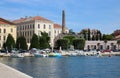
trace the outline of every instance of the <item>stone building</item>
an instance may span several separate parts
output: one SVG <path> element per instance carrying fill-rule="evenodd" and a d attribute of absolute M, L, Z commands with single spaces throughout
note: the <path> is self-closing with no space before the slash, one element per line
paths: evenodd
<path fill-rule="evenodd" d="M 24 36 L 26 39 L 26 43 L 27 41 L 28 46 L 30 46 L 30 42 L 32 38 L 33 34 L 35 34 L 41 36 L 41 32 L 45 32 L 48 33 L 49 37 L 50 35 L 50 45 L 52 46 L 55 44 L 53 43 L 54 37 L 54 23 L 51 21 L 45 18 L 38 16 L 34 16 L 36 17 L 29 17 L 21 18 L 17 20 L 12 21 L 16 24 L 17 28 L 17 37 Z"/>
<path fill-rule="evenodd" d="M 6 41 L 8 34 L 11 34 L 16 42 L 16 28 L 15 24 L 14 24 L 11 22 L 2 18 L 0 18 L 0 49 L 2 49 L 3 45 Z"/>
<path fill-rule="evenodd" d="M 35 34 L 41 36 L 41 32 L 45 32 L 48 33 L 48 34 L 50 38 L 50 43 L 51 47 L 54 47 L 54 41 L 55 37 L 62 33 L 69 33 L 69 30 L 66 28 L 65 23 L 65 13 L 63 10 L 62 17 L 62 26 L 58 24 L 56 24 L 52 21 L 47 19 L 40 16 L 30 17 L 21 18 L 17 20 L 12 21 L 16 24 L 17 28 L 17 37 L 23 36 L 27 39 L 26 40 L 29 48 L 30 44 L 30 42 L 32 38 L 33 34 Z"/>
<path fill-rule="evenodd" d="M 117 41 L 106 41 L 108 42 L 102 41 L 86 41 L 85 44 L 84 50 L 103 50 L 107 49 L 112 50 L 117 50 L 118 48 L 118 46 Z"/>

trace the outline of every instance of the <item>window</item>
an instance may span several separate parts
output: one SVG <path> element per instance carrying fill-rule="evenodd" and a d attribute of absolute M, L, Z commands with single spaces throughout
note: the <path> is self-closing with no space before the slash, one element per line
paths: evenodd
<path fill-rule="evenodd" d="M 50 37 L 51 33 L 50 30 L 48 34 Z"/>
<path fill-rule="evenodd" d="M 38 24 L 38 28 L 40 28 L 40 24 Z"/>
<path fill-rule="evenodd" d="M 110 47 L 111 46 L 107 45 L 107 49 L 110 49 Z"/>
<path fill-rule="evenodd" d="M 6 38 L 7 37 L 3 36 L 3 40 L 6 40 Z"/>
<path fill-rule="evenodd" d="M 1 30 L 0 28 L 0 32 L 1 34 Z"/>
<path fill-rule="evenodd" d="M 33 25 L 33 30 L 34 28 L 34 23 Z"/>
<path fill-rule="evenodd" d="M 56 30 L 53 32 L 56 33 Z"/>
<path fill-rule="evenodd" d="M 21 27 L 20 25 L 20 29 L 21 31 Z"/>
<path fill-rule="evenodd" d="M 31 31 L 29 31 L 29 36 L 31 36 Z"/>
<path fill-rule="evenodd" d="M 46 26 L 44 23 L 44 28 L 45 30 Z"/>
<path fill-rule="evenodd" d="M 6 33 L 6 29 L 4 29 L 4 33 Z"/>
<path fill-rule="evenodd" d="M 28 24 L 28 28 L 29 30 L 29 26 Z"/>
<path fill-rule="evenodd" d="M 17 27 L 17 32 L 19 29 L 19 27 Z"/>
<path fill-rule="evenodd" d="M 13 32 L 13 29 L 11 27 L 11 32 Z"/>
<path fill-rule="evenodd" d="M 28 37 L 29 35 L 29 30 L 28 32 Z"/>
<path fill-rule="evenodd" d="M 49 29 L 51 29 L 51 25 L 49 25 Z"/>
<path fill-rule="evenodd" d="M 30 30 L 32 28 L 30 23 Z"/>
<path fill-rule="evenodd" d="M 24 31 L 24 27 L 23 25 L 23 29 Z"/>

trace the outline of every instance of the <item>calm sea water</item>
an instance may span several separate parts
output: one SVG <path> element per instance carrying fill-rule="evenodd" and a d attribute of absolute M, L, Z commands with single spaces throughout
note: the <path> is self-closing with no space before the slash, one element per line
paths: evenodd
<path fill-rule="evenodd" d="M 120 56 L 106 57 L 96 58 L 98 57 L 92 56 L 82 57 L 78 56 L 80 57 L 70 57 L 54 58 L 37 58 L 33 57 L 19 58 L 9 58 L 11 57 L 5 58 L 0 58 L 0 62 L 1 62 L 8 65 L 25 73 L 35 78 L 120 78 Z"/>

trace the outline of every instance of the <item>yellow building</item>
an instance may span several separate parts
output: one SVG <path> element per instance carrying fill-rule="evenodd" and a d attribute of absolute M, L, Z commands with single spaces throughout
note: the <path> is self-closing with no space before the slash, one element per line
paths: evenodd
<path fill-rule="evenodd" d="M 16 42 L 16 28 L 15 24 L 9 21 L 2 18 L 0 18 L 0 49 L 2 49 L 3 45 L 4 42 L 5 44 L 8 34 L 11 34 Z"/>
<path fill-rule="evenodd" d="M 17 20 L 12 21 L 16 24 L 17 28 L 17 37 L 23 36 L 27 39 L 26 40 L 28 47 L 30 46 L 30 41 L 32 38 L 33 34 L 35 34 L 41 36 L 41 32 L 45 32 L 48 33 L 48 34 L 50 38 L 50 46 L 53 47 L 54 45 L 54 38 L 58 35 L 62 33 L 62 26 L 58 24 L 54 24 L 54 22 L 43 17 L 39 16 L 35 16 L 33 17 L 29 17 L 21 18 Z M 68 33 L 69 31 L 66 27 L 65 29 L 65 33 Z"/>

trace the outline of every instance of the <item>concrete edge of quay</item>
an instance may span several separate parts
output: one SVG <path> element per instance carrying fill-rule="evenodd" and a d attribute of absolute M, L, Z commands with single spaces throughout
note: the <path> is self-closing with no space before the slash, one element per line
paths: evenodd
<path fill-rule="evenodd" d="M 34 78 L 22 72 L 11 67 L 2 63 L 0 63 L 0 78 Z"/>

